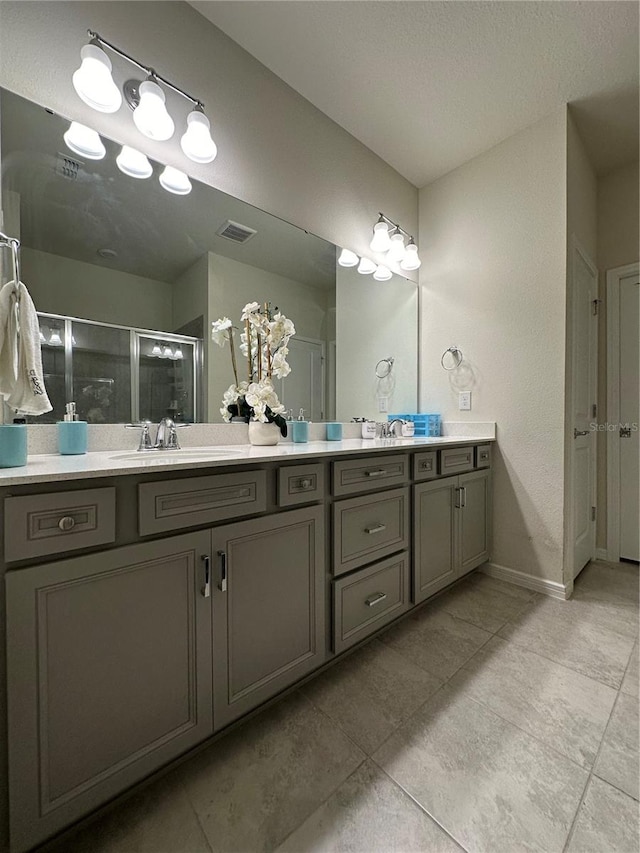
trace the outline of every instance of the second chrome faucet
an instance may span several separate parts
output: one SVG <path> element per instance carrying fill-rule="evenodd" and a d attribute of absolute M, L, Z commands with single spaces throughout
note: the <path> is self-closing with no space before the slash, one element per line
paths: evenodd
<path fill-rule="evenodd" d="M 177 450 L 181 449 L 178 439 L 177 432 L 177 428 L 184 428 L 190 426 L 190 424 L 184 423 L 175 423 L 173 419 L 169 417 L 163 417 L 157 425 L 155 443 L 152 443 L 151 432 L 152 423 L 147 420 L 134 424 L 126 424 L 124 428 L 131 429 L 141 429 L 138 451 Z"/>

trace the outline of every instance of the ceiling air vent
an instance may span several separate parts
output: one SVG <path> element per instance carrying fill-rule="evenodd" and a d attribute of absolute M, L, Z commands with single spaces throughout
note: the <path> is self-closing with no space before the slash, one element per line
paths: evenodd
<path fill-rule="evenodd" d="M 76 180 L 79 172 L 82 167 L 82 163 L 61 153 L 58 153 L 55 170 L 57 174 L 69 180 Z"/>
<path fill-rule="evenodd" d="M 254 229 L 231 220 L 228 220 L 215 232 L 220 236 L 236 243 L 246 243 L 251 237 L 257 233 Z"/>

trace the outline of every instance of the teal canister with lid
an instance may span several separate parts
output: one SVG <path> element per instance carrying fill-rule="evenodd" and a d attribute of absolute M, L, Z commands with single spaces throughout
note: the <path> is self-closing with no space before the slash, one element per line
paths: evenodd
<path fill-rule="evenodd" d="M 87 422 L 78 420 L 76 412 L 76 404 L 72 402 L 66 404 L 66 413 L 63 421 L 58 422 L 58 441 L 59 453 L 62 455 L 79 455 L 87 453 Z"/>
<path fill-rule="evenodd" d="M 22 418 L 15 418 L 12 424 L 6 424 L 0 425 L 0 468 L 24 467 L 27 463 L 27 431 L 26 420 Z"/>

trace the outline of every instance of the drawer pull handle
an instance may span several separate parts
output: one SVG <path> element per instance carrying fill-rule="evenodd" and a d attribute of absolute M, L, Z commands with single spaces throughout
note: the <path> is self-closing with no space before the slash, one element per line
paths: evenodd
<path fill-rule="evenodd" d="M 204 565 L 204 585 L 201 591 L 204 598 L 210 598 L 210 557 L 206 555 L 202 557 Z"/>
<path fill-rule="evenodd" d="M 387 598 L 387 594 L 379 592 L 373 595 L 365 600 L 366 606 L 371 607 L 375 606 L 383 601 Z"/>
<path fill-rule="evenodd" d="M 75 526 L 76 522 L 74 518 L 70 516 L 64 516 L 59 520 L 58 525 L 59 529 L 64 532 L 68 532 L 72 530 Z"/>
<path fill-rule="evenodd" d="M 303 478 L 298 481 L 298 487 L 303 490 L 307 490 L 311 488 L 312 486 L 312 480 L 309 478 Z"/>
<path fill-rule="evenodd" d="M 370 478 L 378 477 L 382 476 L 386 474 L 386 469 L 374 469 L 376 470 L 365 471 L 364 474 L 367 477 L 372 477 Z"/>
<path fill-rule="evenodd" d="M 424 461 L 421 466 L 422 470 L 431 470 L 432 468 L 432 462 L 433 461 L 429 460 L 428 461 Z"/>
<path fill-rule="evenodd" d="M 387 529 L 385 524 L 378 524 L 370 527 L 365 528 L 365 532 L 370 535 L 382 532 Z"/>
<path fill-rule="evenodd" d="M 225 551 L 221 550 L 217 552 L 219 557 L 221 561 L 221 577 L 220 581 L 219 586 L 220 591 L 225 592 L 227 591 L 227 556 Z"/>

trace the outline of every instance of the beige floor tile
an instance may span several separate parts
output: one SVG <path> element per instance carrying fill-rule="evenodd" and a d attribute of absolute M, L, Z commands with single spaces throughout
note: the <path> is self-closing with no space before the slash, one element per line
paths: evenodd
<path fill-rule="evenodd" d="M 637 642 L 631 655 L 623 681 L 621 687 L 622 692 L 638 698 L 639 694 L 639 645 Z"/>
<path fill-rule="evenodd" d="M 457 585 L 438 600 L 438 606 L 455 617 L 468 622 L 488 632 L 495 633 L 519 612 L 528 603 L 530 596 L 525 599 L 514 595 L 512 590 L 506 592 L 502 589 L 485 583 L 479 582 L 473 578 Z"/>
<path fill-rule="evenodd" d="M 246 853 L 272 850 L 319 806 L 360 764 L 365 756 L 331 721 L 300 694 L 294 694 L 220 740 L 183 769 L 184 784 L 213 851 Z"/>
<path fill-rule="evenodd" d="M 431 816 L 467 850 L 491 853 L 513 853 L 517 851 L 562 852 L 588 776 L 587 772 L 481 705 L 445 686 L 387 741 L 373 757 Z"/>
<path fill-rule="evenodd" d="M 614 564 L 595 561 L 588 565 L 580 574 L 576 581 L 576 587 L 583 594 L 598 600 L 638 607 L 640 595 L 639 582 L 639 570 L 637 566 L 621 563 Z"/>
<path fill-rule="evenodd" d="M 298 829 L 277 849 L 279 853 L 378 853 L 460 853 L 460 847 L 396 785 L 373 762 L 367 761 Z"/>
<path fill-rule="evenodd" d="M 458 619 L 434 605 L 428 605 L 416 614 L 383 634 L 379 637 L 380 641 L 389 646 L 417 665 L 439 678 L 446 680 L 482 646 L 490 639 L 491 634 L 467 622 Z"/>
<path fill-rule="evenodd" d="M 448 684 L 452 689 L 466 693 L 486 705 L 498 714 L 546 743 L 569 758 L 589 769 L 593 764 L 617 694 L 615 690 L 514 644 L 510 644 L 498 637 L 494 637 L 460 670 Z"/>
<path fill-rule="evenodd" d="M 367 753 L 371 753 L 412 713 L 441 686 L 441 680 L 415 665 L 391 648 L 377 641 L 373 641 L 335 666 L 303 688 L 305 695 L 326 714 Z"/>
<path fill-rule="evenodd" d="M 563 601 L 547 597 L 532 600 L 512 621 L 499 631 L 499 636 L 516 643 L 616 689 L 620 686 L 634 642 L 634 637 L 604 626 L 593 618 L 596 614 L 593 606 L 585 602 Z"/>
<path fill-rule="evenodd" d="M 211 849 L 202 830 L 184 789 L 176 775 L 173 775 L 150 786 L 91 823 L 71 837 L 66 837 L 46 853 L 210 853 Z"/>
<path fill-rule="evenodd" d="M 639 754 L 639 712 L 637 698 L 620 693 L 607 728 L 594 771 L 598 776 L 636 799 L 640 799 L 639 784 L 640 769 Z"/>
<path fill-rule="evenodd" d="M 640 848 L 640 836 L 638 818 L 638 803 L 623 793 L 605 783 L 596 777 L 592 777 L 584 800 L 578 813 L 575 826 L 566 853 L 637 853 Z"/>
<path fill-rule="evenodd" d="M 523 587 L 490 576 L 479 571 L 471 574 L 468 578 L 468 582 L 472 584 L 477 584 L 484 588 L 493 590 L 526 602 L 538 596 L 538 593 Z"/>

